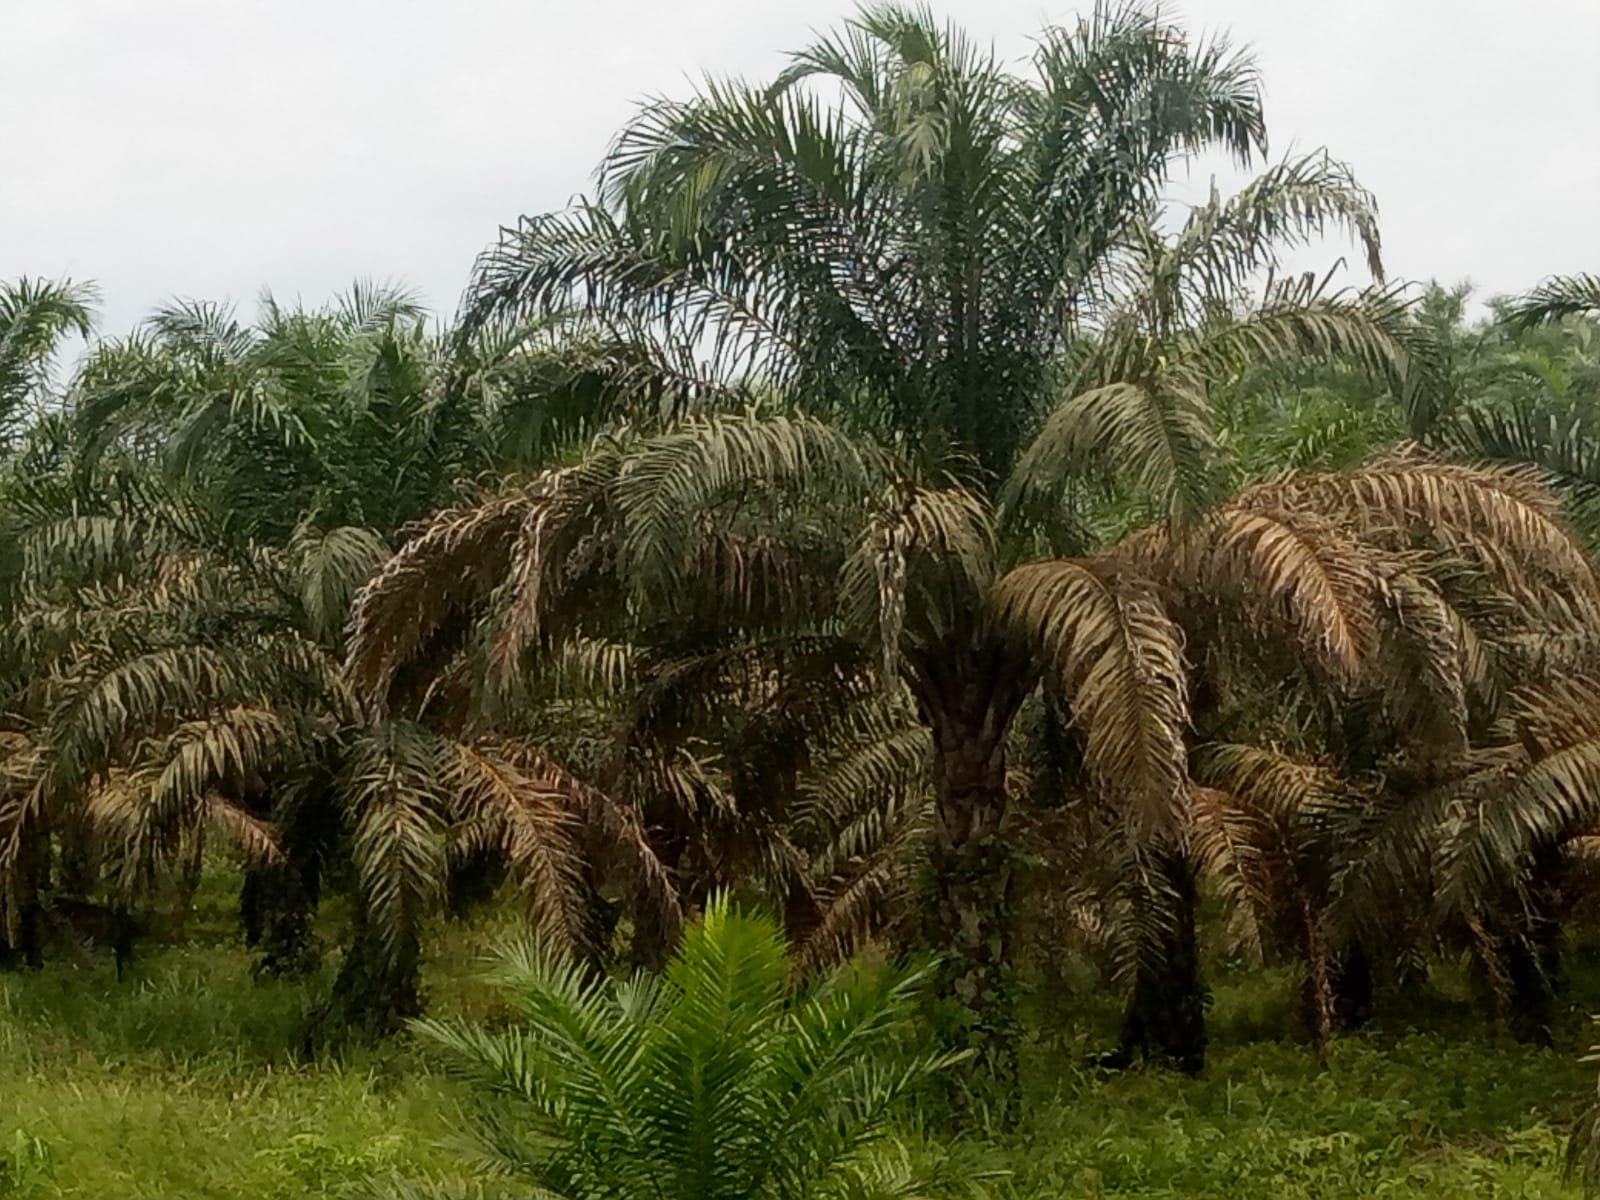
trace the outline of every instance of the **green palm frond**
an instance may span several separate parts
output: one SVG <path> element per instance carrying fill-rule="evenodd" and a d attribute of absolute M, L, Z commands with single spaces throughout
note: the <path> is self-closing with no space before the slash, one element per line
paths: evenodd
<path fill-rule="evenodd" d="M 516 1026 L 497 1032 L 461 1023 L 418 1022 L 416 1032 L 445 1051 L 459 1070 L 484 1086 L 473 1119 L 474 1157 L 481 1166 L 544 1194 L 575 1200 L 643 1200 L 842 1195 L 885 1175 L 868 1164 L 892 1147 L 887 1138 L 891 1106 L 926 1077 L 951 1065 L 950 1059 L 898 1050 L 898 1039 L 921 979 L 889 971 L 839 971 L 801 992 L 793 991 L 783 938 L 770 922 L 742 916 L 717 900 L 688 935 L 661 977 L 618 982 L 592 981 L 573 965 L 527 950 L 512 953 L 496 973 L 520 1011 Z"/>
<path fill-rule="evenodd" d="M 1002 503 L 1010 508 L 1027 502 L 1028 493 L 1042 489 L 1059 489 L 1067 478 L 1105 471 L 1131 482 L 1162 512 L 1178 521 L 1194 516 L 1203 506 L 1209 455 L 1213 445 L 1204 386 L 1199 377 L 1175 365 L 1142 380 L 1110 382 L 1088 388 L 1053 409 L 1034 441 L 1024 451 L 1002 493 Z"/>
<path fill-rule="evenodd" d="M 1368 272 L 1381 283 L 1383 270 L 1374 196 L 1357 182 L 1348 166 L 1332 158 L 1325 150 L 1286 159 L 1265 169 L 1234 195 L 1224 200 L 1214 192 L 1208 203 L 1192 209 L 1170 252 L 1177 270 L 1196 279 L 1205 298 L 1228 302 L 1250 283 L 1257 272 L 1275 267 L 1283 253 L 1319 240 L 1332 231 L 1346 233 L 1361 246 Z"/>
<path fill-rule="evenodd" d="M 0 283 L 0 449 L 10 449 L 11 438 L 42 413 L 26 410 L 30 402 L 41 400 L 40 391 L 47 383 L 62 340 L 73 334 L 86 339 L 91 333 L 96 292 L 90 285 L 24 278 Z"/>
<path fill-rule="evenodd" d="M 300 578 L 300 598 L 313 636 L 326 644 L 336 642 L 344 627 L 351 602 L 361 587 L 390 556 L 390 548 L 374 531 L 356 527 L 337 527 L 325 530 L 304 529 L 290 544 L 290 554 L 296 559 Z"/>
<path fill-rule="evenodd" d="M 1514 327 L 1527 327 L 1575 315 L 1600 313 L 1600 274 L 1576 274 L 1568 276 L 1553 276 L 1527 295 L 1514 302 L 1507 314 L 1507 320 Z"/>
<path fill-rule="evenodd" d="M 352 853 L 368 925 L 385 961 L 395 967 L 415 959 L 421 925 L 440 907 L 446 862 L 437 740 L 420 728 L 391 723 L 378 728 L 351 748 L 341 786 L 348 795 L 354 814 Z"/>

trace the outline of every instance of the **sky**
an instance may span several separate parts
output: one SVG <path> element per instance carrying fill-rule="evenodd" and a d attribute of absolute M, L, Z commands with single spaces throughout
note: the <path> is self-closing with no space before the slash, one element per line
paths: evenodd
<path fill-rule="evenodd" d="M 280 298 L 319 303 L 359 276 L 406 283 L 442 314 L 453 310 L 477 253 L 520 214 L 558 208 L 584 189 L 611 136 L 641 98 L 687 94 L 704 74 L 768 77 L 790 51 L 853 11 L 852 0 L 577 0 L 0 0 L 0 278 L 30 275 L 96 280 L 102 293 L 101 328 L 114 335 L 172 296 L 230 298 L 249 310 L 263 286 Z M 1327 146 L 1378 196 L 1390 277 L 1474 281 L 1484 294 L 1521 291 L 1549 273 L 1600 270 L 1600 0 L 1188 0 L 1168 7 L 1193 31 L 1223 31 L 1254 46 L 1264 78 L 1273 156 Z M 933 9 L 1018 60 L 1039 28 L 1086 10 L 1091 0 L 944 0 Z M 1198 198 L 1218 166 L 1197 163 L 1182 188 Z M 1332 262 L 1336 247 L 1300 265 Z"/>

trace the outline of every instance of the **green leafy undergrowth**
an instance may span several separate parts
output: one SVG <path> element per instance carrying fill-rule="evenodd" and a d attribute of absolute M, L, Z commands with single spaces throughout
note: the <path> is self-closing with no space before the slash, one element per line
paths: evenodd
<path fill-rule="evenodd" d="M 962 1142 L 927 1148 L 1011 1173 L 992 1189 L 999 1200 L 1105 1196 L 1174 1198 L 1575 1197 L 1561 1181 L 1562 1148 L 1569 1121 L 1594 1085 L 1578 1058 L 1593 1036 L 1582 1010 L 1596 1006 L 1592 973 L 1579 977 L 1554 1050 L 1529 1049 L 1492 1036 L 1445 985 L 1418 1000 L 1400 1021 L 1339 1042 L 1326 1068 L 1294 1030 L 1290 980 L 1270 972 L 1225 976 L 1217 983 L 1210 1066 L 1198 1080 L 1147 1070 L 1108 1075 L 1083 1064 L 1086 1051 L 1107 1045 L 1115 1007 L 1081 995 L 1061 998 L 1049 1036 L 1035 1035 L 1026 1058 L 1025 1100 L 1014 1128 L 975 1115 Z M 441 1145 L 454 1129 L 460 1093 L 418 1043 L 406 1039 L 304 1060 L 294 1053 L 295 1031 L 326 976 L 297 984 L 256 984 L 220 918 L 215 929 L 151 954 L 119 985 L 109 963 L 0 977 L 0 1198 L 112 1197 L 261 1199 L 346 1196 L 375 1175 L 460 1177 L 461 1159 Z M 478 980 L 482 952 L 515 924 L 511 911 L 471 926 L 441 925 L 430 938 L 428 989 L 436 1015 L 499 1019 L 494 988 Z"/>

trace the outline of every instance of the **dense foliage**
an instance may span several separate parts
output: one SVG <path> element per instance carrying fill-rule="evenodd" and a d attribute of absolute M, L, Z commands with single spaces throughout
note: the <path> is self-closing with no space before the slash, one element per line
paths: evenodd
<path fill-rule="evenodd" d="M 1600 853 L 1600 429 L 1600 292 L 1592 275 L 1554 278 L 1469 320 L 1469 292 L 1385 283 L 1375 199 L 1326 151 L 1269 160 L 1260 84 L 1247 50 L 1190 37 L 1153 8 L 1108 3 L 1074 25 L 1047 28 L 1018 70 L 920 10 L 871 6 L 760 85 L 718 81 L 640 109 L 609 149 L 591 199 L 511 226 L 477 264 L 461 314 L 441 328 L 405 293 L 361 284 L 319 311 L 263 300 L 253 321 L 206 301 L 173 304 L 121 339 L 95 336 L 91 288 L 23 279 L 0 286 L 0 962 L 33 967 L 103 941 L 125 969 L 142 937 L 179 937 L 207 866 L 235 871 L 240 930 L 258 977 L 319 980 L 296 1044 L 391 1032 L 425 1011 L 424 948 L 437 922 L 514 895 L 541 952 L 518 976 L 550 1062 L 576 1062 L 571 1030 L 657 1030 L 624 1053 L 639 1078 L 584 1121 L 583 1137 L 632 1127 L 688 1067 L 645 1065 L 704 982 L 687 978 L 718 937 L 744 937 L 775 1014 L 784 991 L 864 949 L 935 952 L 930 1025 L 973 1064 L 957 1110 L 1016 1115 L 1023 1002 L 1069 946 L 1093 960 L 1125 1014 L 1110 1068 L 1145 1057 L 1198 1073 L 1208 1054 L 1206 962 L 1216 946 L 1293 977 L 1301 1026 L 1322 1054 L 1443 962 L 1464 962 L 1487 1023 L 1549 1043 L 1563 989 L 1563 940 L 1584 927 Z M 1165 184 L 1194 154 L 1220 150 L 1258 173 L 1240 191 L 1176 211 Z M 1330 236 L 1355 243 L 1365 277 L 1282 277 L 1282 258 Z M 563 1078 L 540 1072 L 522 1094 L 579 1155 Z M 541 1150 L 530 1154 L 561 1195 L 632 1186 Z M 532 1055 L 484 1033 L 422 1025 L 470 1059 Z M 714 905 L 720 892 L 771 911 L 775 934 Z M 601 981 L 625 965 L 648 972 L 614 996 Z M 74 335 L 88 347 L 70 372 L 58 359 Z M 837 1134 L 843 1110 L 808 1114 Z"/>

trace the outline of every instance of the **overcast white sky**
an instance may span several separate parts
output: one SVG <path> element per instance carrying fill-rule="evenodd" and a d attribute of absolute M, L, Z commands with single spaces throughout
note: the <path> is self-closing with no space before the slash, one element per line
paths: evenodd
<path fill-rule="evenodd" d="M 97 279 L 107 333 L 126 329 L 152 306 L 173 295 L 229 297 L 248 304 L 265 284 L 281 297 L 320 301 L 358 276 L 402 279 L 442 311 L 452 310 L 474 255 L 519 213 L 555 208 L 586 186 L 592 167 L 635 100 L 661 92 L 683 94 L 703 72 L 765 76 L 814 30 L 854 10 L 850 0 L 578 0 L 0 0 L 0 278 L 27 274 Z M 1186 0 L 1179 8 L 1191 29 L 1226 29 L 1255 46 L 1265 77 L 1274 152 L 1328 145 L 1379 197 L 1391 276 L 1474 280 L 1487 292 L 1520 290 L 1548 273 L 1600 268 L 1600 0 Z M 1086 10 L 1090 1 L 948 0 L 934 8 L 1018 57 L 1041 25 Z"/>

